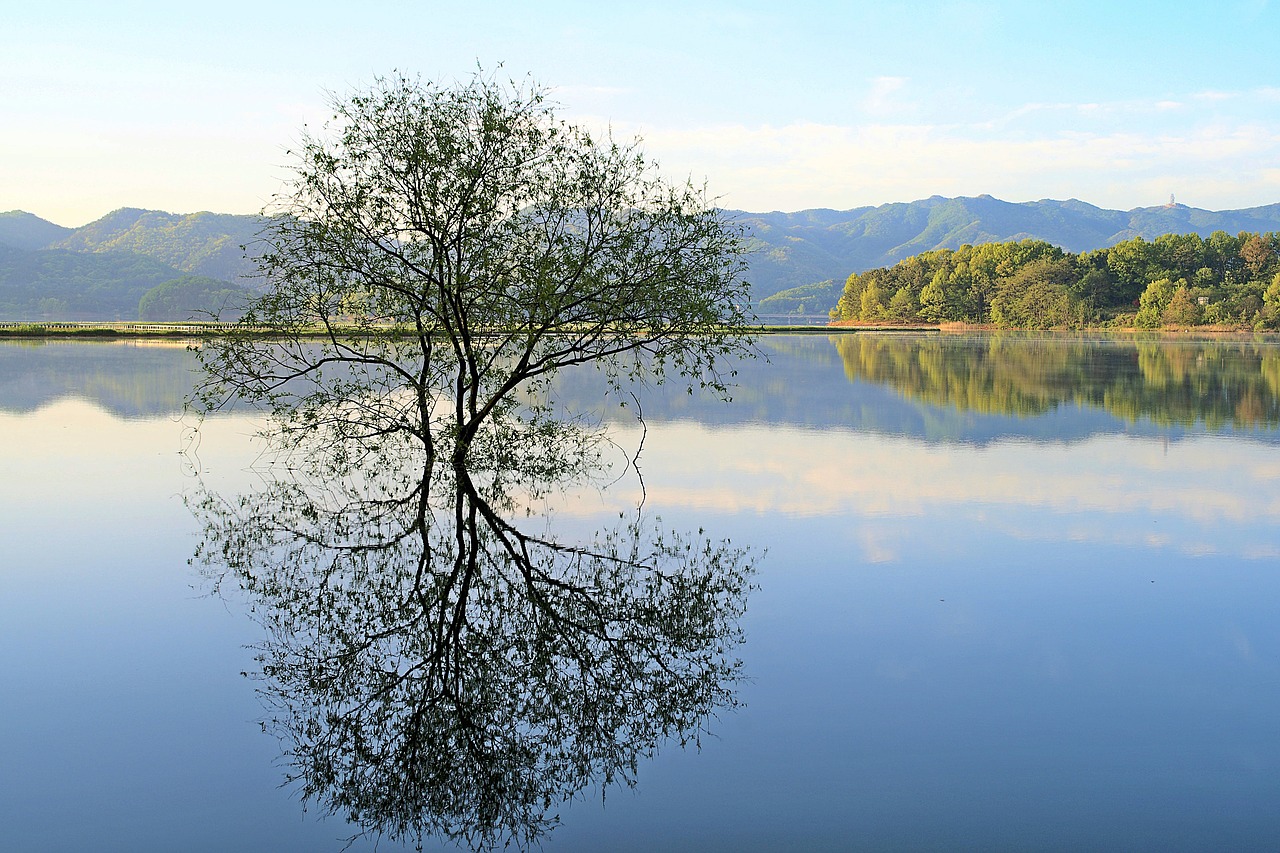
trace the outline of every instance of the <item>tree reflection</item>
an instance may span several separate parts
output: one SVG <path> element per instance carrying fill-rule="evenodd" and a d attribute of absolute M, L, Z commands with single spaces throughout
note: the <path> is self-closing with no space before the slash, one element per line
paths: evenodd
<path fill-rule="evenodd" d="M 1104 410 L 1133 423 L 1143 418 L 1161 426 L 1204 424 L 1207 428 L 1273 428 L 1280 424 L 1280 349 L 1274 342 L 1118 339 L 1035 337 L 1012 334 L 969 336 L 858 335 L 832 337 L 849 379 L 890 385 L 904 394 L 930 404 L 990 414 L 1039 415 L 1066 403 Z"/>
<path fill-rule="evenodd" d="M 188 499 L 205 528 L 196 561 L 221 592 L 239 589 L 265 634 L 257 653 L 262 696 L 269 710 L 263 727 L 281 737 L 291 774 L 305 801 L 347 818 L 367 834 L 419 844 L 436 835 L 480 848 L 533 844 L 558 822 L 557 805 L 594 785 L 634 784 L 638 763 L 666 741 L 696 742 L 718 710 L 733 707 L 742 664 L 735 656 L 752 568 L 750 554 L 724 543 L 666 532 L 638 510 L 579 542 L 559 538 L 537 509 L 550 490 L 577 483 L 594 468 L 594 445 L 585 431 L 564 427 L 539 435 L 511 433 L 470 454 L 470 464 L 444 464 L 413 442 L 388 438 L 352 451 L 319 452 L 320 441 L 281 457 L 291 472 L 232 499 L 198 488 Z"/>

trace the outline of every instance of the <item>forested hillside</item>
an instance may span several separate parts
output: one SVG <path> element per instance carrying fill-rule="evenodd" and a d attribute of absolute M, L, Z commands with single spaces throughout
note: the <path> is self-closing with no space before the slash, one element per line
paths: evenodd
<path fill-rule="evenodd" d="M 1065 328 L 1104 324 L 1150 328 L 1204 325 L 1280 329 L 1280 232 L 1240 233 L 1234 236 L 1218 230 L 1205 239 L 1197 234 L 1164 234 L 1150 241 L 1138 236 L 1107 248 L 1073 254 L 1042 240 L 978 244 L 923 252 L 892 265 L 849 275 L 831 318 L 839 320 L 957 321 L 1017 328 Z"/>
<path fill-rule="evenodd" d="M 1280 231 L 1280 204 L 1235 211 L 1213 212 L 1175 204 L 1121 211 L 1103 209 L 1077 200 L 1012 203 L 985 196 L 949 199 L 936 196 L 923 200 L 843 211 L 820 210 L 761 214 L 733 211 L 729 212 L 746 226 L 754 245 L 750 275 L 759 308 L 768 313 L 791 313 L 805 303 L 811 314 L 819 301 L 830 307 L 841 294 L 841 284 L 850 273 L 885 267 L 922 252 L 946 248 L 959 249 L 961 245 L 1037 239 L 1076 253 L 1108 247 L 1140 236 L 1149 241 L 1163 234 L 1196 234 L 1206 238 L 1216 230 L 1230 233 Z"/>
<path fill-rule="evenodd" d="M 29 250 L 45 248 L 71 234 L 73 229 L 60 226 L 29 213 L 17 210 L 0 213 L 0 246 Z"/>
<path fill-rule="evenodd" d="M 137 318 L 140 298 L 151 288 L 181 276 L 181 272 L 152 258 L 128 252 L 106 252 L 99 254 L 84 254 L 61 249 L 30 251 L 0 245 L 0 321 L 42 320 L 132 320 Z"/>
<path fill-rule="evenodd" d="M 186 273 L 211 277 L 224 281 L 249 283 L 255 270 L 255 241 L 264 223 L 260 217 L 202 212 L 184 215 L 128 208 L 122 208 L 80 228 L 43 248 L 59 248 L 77 252 L 127 251 L 151 257 Z"/>

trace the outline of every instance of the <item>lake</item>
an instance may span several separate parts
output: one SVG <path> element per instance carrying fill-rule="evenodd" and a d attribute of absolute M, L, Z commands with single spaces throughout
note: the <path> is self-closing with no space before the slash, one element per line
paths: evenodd
<path fill-rule="evenodd" d="M 591 371 L 563 376 L 554 394 L 568 408 L 592 411 L 615 443 L 604 450 L 619 476 L 552 496 L 557 529 L 587 533 L 643 497 L 646 514 L 749 550 L 757 564 L 742 620 L 740 707 L 721 710 L 698 748 L 668 742 L 637 764 L 635 788 L 586 786 L 542 843 L 549 850 L 1274 849 L 1280 815 L 1280 345 L 1275 340 L 1122 338 L 1087 335 L 856 334 L 764 337 L 761 359 L 742 364 L 730 404 L 672 389 L 642 394 L 643 431 L 631 406 L 606 402 Z M 0 342 L 0 725 L 0 817 L 13 850 L 340 850 L 356 828 L 300 800 L 260 676 L 264 618 L 258 600 L 189 563 L 203 537 L 192 495 L 249 493 L 271 480 L 253 414 L 236 411 L 199 421 L 182 410 L 193 383 L 194 356 L 174 345 Z M 640 481 L 625 462 L 640 447 Z"/>

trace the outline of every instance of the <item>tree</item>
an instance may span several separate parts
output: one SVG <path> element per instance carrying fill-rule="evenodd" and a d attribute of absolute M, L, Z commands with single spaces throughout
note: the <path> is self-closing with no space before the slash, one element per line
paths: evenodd
<path fill-rule="evenodd" d="M 724 360 L 751 348 L 740 232 L 709 204 L 703 188 L 662 181 L 634 143 L 621 144 L 558 120 L 542 89 L 478 74 L 451 88 L 395 76 L 333 103 L 334 118 L 320 135 L 303 134 L 289 191 L 276 200 L 259 265 L 269 289 L 249 307 L 234 332 L 201 347 L 207 377 L 199 400 L 211 408 L 236 395 L 270 405 L 285 434 L 325 432 L 337 442 L 400 431 L 417 436 L 428 449 L 461 462 L 481 431 L 503 419 L 528 425 L 538 418 L 514 397 L 517 389 L 536 392 L 562 367 L 594 363 L 615 380 L 678 374 L 691 383 L 724 391 L 731 371 Z"/>
<path fill-rule="evenodd" d="M 856 272 L 847 277 L 835 310 L 837 315 L 834 319 L 853 320 L 859 319 L 861 312 L 861 294 L 870 280 L 871 274 L 865 279 Z M 872 271 L 879 275 L 883 275 L 883 270 Z"/>
<path fill-rule="evenodd" d="M 1150 245 L 1155 263 L 1173 278 L 1192 278 L 1198 269 L 1204 267 L 1206 258 L 1204 241 L 1197 233 L 1183 234 L 1168 233 L 1157 236 Z"/>
<path fill-rule="evenodd" d="M 965 303 L 971 279 L 966 265 L 962 263 L 952 268 L 943 267 L 939 269 L 930 282 L 920 293 L 920 314 L 924 319 L 935 322 L 965 319 Z"/>
<path fill-rule="evenodd" d="M 1261 276 L 1274 257 L 1274 253 L 1269 240 L 1257 234 L 1251 234 L 1241 242 L 1240 255 L 1250 274 L 1256 278 Z"/>
<path fill-rule="evenodd" d="M 1147 328 L 1158 328 L 1163 321 L 1163 314 L 1173 298 L 1177 285 L 1166 277 L 1154 281 L 1149 284 L 1140 296 L 1140 306 L 1135 319 L 1135 324 L 1140 327 Z"/>
<path fill-rule="evenodd" d="M 1138 298 L 1150 281 L 1150 274 L 1154 266 L 1152 246 L 1139 236 L 1131 240 L 1118 243 L 1107 250 L 1106 258 L 1107 268 L 1116 286 L 1118 296 L 1125 300 Z"/>
<path fill-rule="evenodd" d="M 1240 251 L 1246 235 L 1233 237 L 1224 231 L 1219 230 L 1212 233 L 1205 243 L 1206 265 L 1214 270 L 1219 281 L 1225 284 L 1235 283 L 1244 264 Z"/>
<path fill-rule="evenodd" d="M 918 306 L 909 286 L 903 285 L 894 292 L 887 310 L 890 317 L 900 320 L 908 320 L 914 318 L 918 310 Z"/>
<path fill-rule="evenodd" d="M 861 294 L 860 319 L 873 321 L 883 319 L 886 315 L 886 310 L 883 304 L 882 293 L 877 279 L 872 279 Z"/>
<path fill-rule="evenodd" d="M 373 836 L 417 842 L 436 834 L 482 847 L 534 844 L 555 821 L 554 807 L 593 783 L 632 782 L 637 764 L 664 740 L 696 741 L 717 709 L 732 706 L 741 663 L 732 657 L 752 567 L 747 552 L 702 537 L 681 537 L 641 518 L 580 542 L 519 528 L 511 518 L 546 518 L 536 499 L 597 470 L 599 437 L 585 420 L 559 417 L 544 393 L 557 370 L 594 364 L 617 390 L 625 379 L 660 382 L 668 374 L 726 394 L 734 357 L 752 349 L 739 233 L 694 186 L 666 184 L 633 145 L 602 140 L 556 119 L 541 90 L 477 75 L 464 84 L 446 88 L 396 77 L 334 103 L 334 118 L 321 135 L 302 137 L 293 183 L 274 209 L 259 262 L 267 287 L 229 334 L 208 340 L 199 353 L 208 374 L 197 399 L 207 409 L 237 397 L 269 405 L 289 479 L 232 500 L 197 492 L 192 503 L 207 532 L 197 556 L 216 584 L 233 577 L 267 627 L 258 675 L 303 798 L 347 817 Z"/>
<path fill-rule="evenodd" d="M 995 323 L 1004 326 L 1031 328 L 1051 328 L 1079 325 L 1081 312 L 1071 297 L 1068 286 L 1072 276 L 1071 263 L 1064 258 L 1054 259 L 1047 255 L 1024 264 L 1012 275 L 1002 281 L 992 300 L 991 315 Z"/>
<path fill-rule="evenodd" d="M 280 738 L 288 779 L 307 806 L 346 818 L 369 838 L 421 846 L 432 835 L 478 849 L 535 849 L 556 825 L 560 806 L 594 786 L 635 785 L 639 763 L 669 741 L 697 743 L 720 711 L 736 707 L 743 666 L 736 654 L 754 566 L 750 552 L 713 539 L 666 530 L 640 512 L 584 539 L 563 539 L 529 495 L 574 483 L 583 475 L 581 435 L 565 435 L 565 441 L 529 453 L 507 447 L 500 458 L 474 453 L 469 468 L 429 464 L 413 438 L 389 437 L 379 454 L 352 461 L 334 457 L 332 448 L 309 448 L 265 469 L 254 491 L 228 496 L 202 486 L 187 497 L 205 532 L 195 558 L 215 592 L 238 587 L 264 633 L 255 646 L 259 695 L 269 710 L 262 728 Z"/>
<path fill-rule="evenodd" d="M 1199 322 L 1201 315 L 1198 305 L 1192 297 L 1188 287 L 1183 285 L 1176 288 L 1161 314 L 1161 321 L 1164 325 L 1181 326 L 1191 326 Z"/>

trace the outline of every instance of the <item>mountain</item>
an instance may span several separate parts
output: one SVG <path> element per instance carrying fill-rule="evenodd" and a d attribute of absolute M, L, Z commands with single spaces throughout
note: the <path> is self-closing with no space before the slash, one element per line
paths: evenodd
<path fill-rule="evenodd" d="M 935 196 L 922 200 L 841 211 L 811 210 L 796 213 L 727 211 L 730 217 L 746 226 L 752 250 L 749 278 L 761 309 L 770 313 L 791 313 L 804 301 L 806 310 L 829 290 L 837 295 L 848 274 L 894 264 L 907 257 L 933 249 L 1033 238 L 1044 240 L 1074 253 L 1103 248 L 1139 236 L 1149 240 L 1166 233 L 1197 233 L 1204 237 L 1220 229 L 1229 233 L 1280 231 L 1280 204 L 1218 213 L 1177 204 L 1120 211 L 1103 209 L 1075 199 L 1011 203 L 984 195 L 976 197 L 946 198 Z M 831 282 L 824 290 L 816 283 Z"/>
<path fill-rule="evenodd" d="M 16 210 L 0 213 L 0 246 L 29 250 L 41 249 L 72 234 L 73 229 L 57 225 L 27 212 Z"/>
<path fill-rule="evenodd" d="M 59 248 L 75 252 L 90 253 L 125 251 L 147 256 L 187 273 L 252 286 L 255 269 L 254 244 L 266 220 L 257 216 L 210 213 L 177 214 L 132 208 L 121 208 L 68 234 L 42 248 Z"/>
<path fill-rule="evenodd" d="M 255 283 L 254 243 L 265 221 L 260 217 L 210 213 L 177 214 L 123 207 L 78 229 L 65 228 L 20 210 L 0 214 L 0 320 L 138 320 L 141 298 L 153 291 L 149 314 L 167 319 L 183 319 L 224 304 L 228 297 Z M 174 304 L 177 293 L 198 300 L 189 304 Z"/>
<path fill-rule="evenodd" d="M 826 315 L 850 273 L 888 265 L 924 251 L 979 243 L 1037 238 L 1074 253 L 1104 248 L 1138 236 L 1151 239 L 1165 233 L 1280 232 L 1280 204 L 1219 213 L 1176 204 L 1122 211 L 1105 209 L 1074 199 L 1014 203 L 984 196 L 927 199 L 840 211 L 819 209 L 788 213 L 757 213 L 730 210 L 725 213 L 745 228 L 750 251 L 748 276 L 760 313 Z M 67 229 L 18 210 L 0 214 L 0 249 L 41 253 L 58 251 L 83 259 L 73 264 L 65 255 L 16 261 L 12 254 L 0 255 L 0 310 L 29 311 L 37 303 L 56 310 L 61 302 L 39 302 L 43 297 L 81 306 L 83 312 L 96 310 L 93 298 L 73 299 L 56 271 L 64 267 L 85 287 L 96 280 L 113 283 L 105 289 L 140 292 L 182 275 L 202 276 L 253 288 L 261 283 L 254 278 L 254 242 L 265 223 L 262 217 L 211 213 L 177 214 L 123 207 L 81 228 Z M 107 313 L 94 319 L 137 316 L 123 292 L 98 305 Z M 142 271 L 140 259 L 149 259 L 174 274 L 157 281 L 158 270 Z M 128 285 L 122 270 L 132 266 L 139 275 Z M 22 317 L 58 319 L 46 311 Z M 60 289 L 58 293 L 37 294 L 43 288 Z M 95 255 L 103 265 L 93 273 Z"/>
<path fill-rule="evenodd" d="M 130 252 L 79 253 L 61 249 L 27 250 L 0 245 L 0 321 L 38 320 L 132 320 L 137 318 L 139 301 L 145 293 L 163 283 L 181 277 L 182 272 L 153 258 Z"/>

